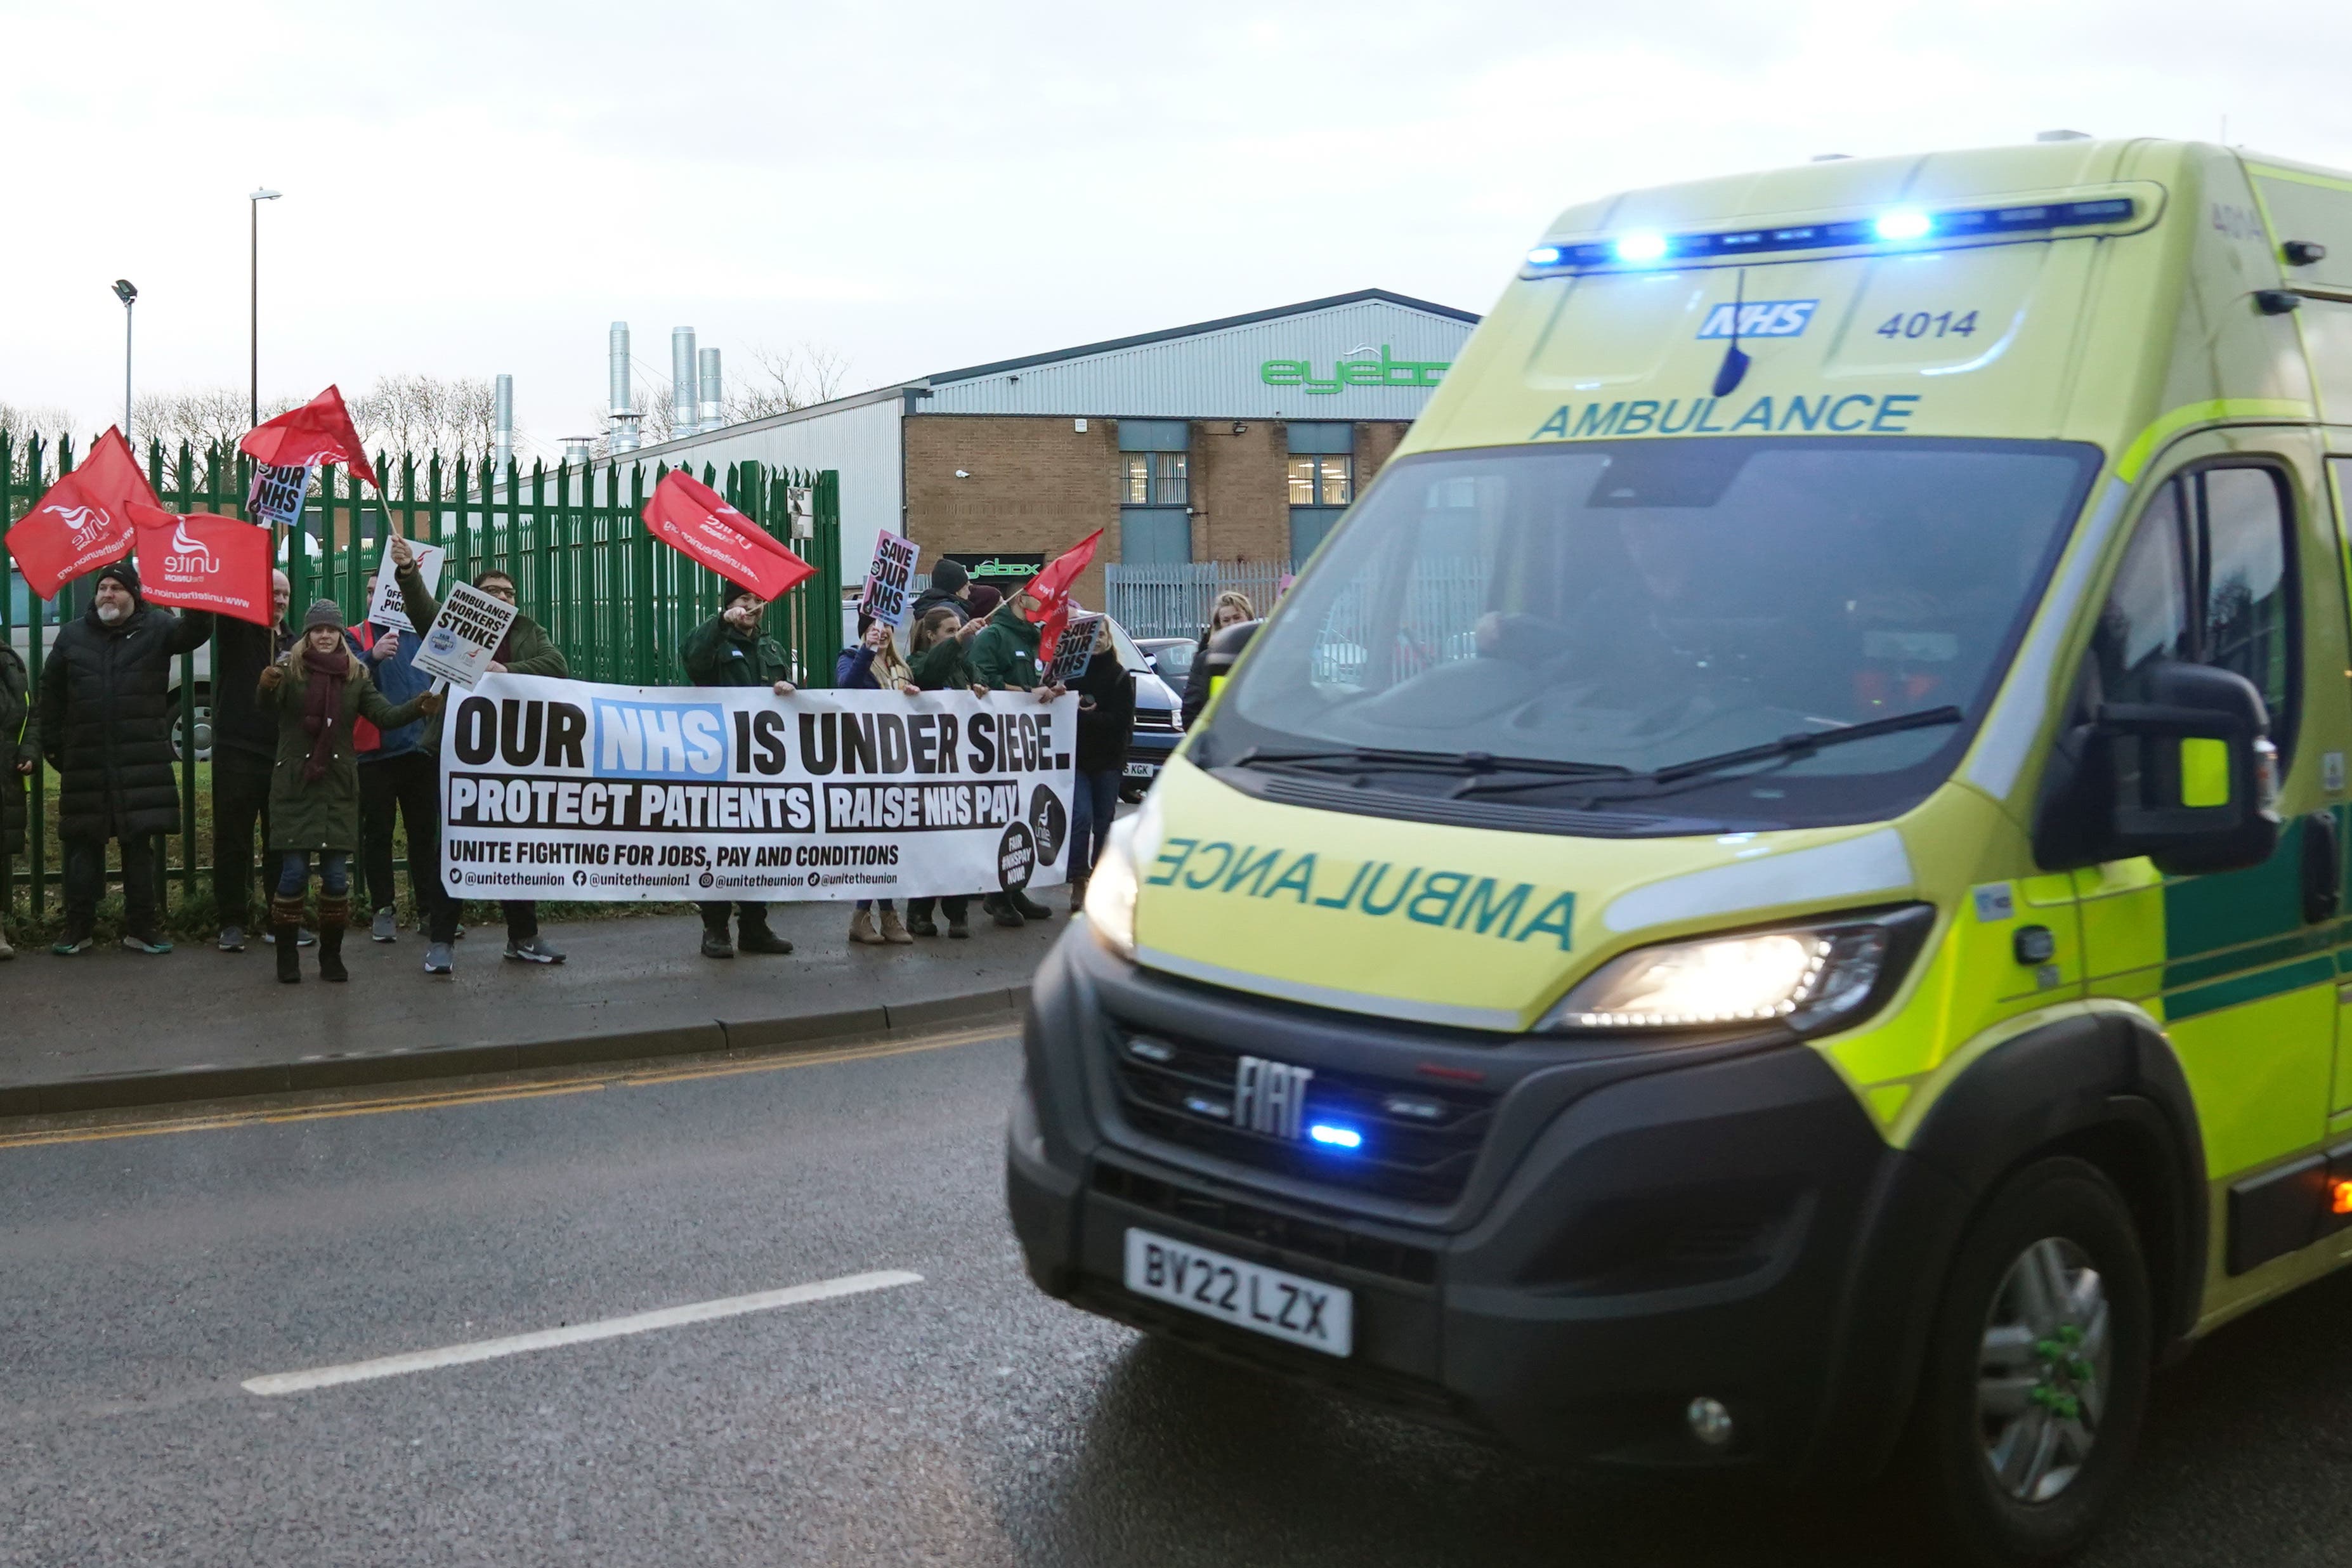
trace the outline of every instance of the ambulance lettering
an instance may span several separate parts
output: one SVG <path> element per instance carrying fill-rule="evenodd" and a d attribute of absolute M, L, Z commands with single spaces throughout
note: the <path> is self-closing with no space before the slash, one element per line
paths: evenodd
<path fill-rule="evenodd" d="M 1568 890 L 1547 895 L 1533 883 L 1503 881 L 1465 872 L 1366 860 L 1349 868 L 1319 867 L 1317 853 L 1177 837 L 1167 841 L 1145 880 L 1147 885 L 1286 902 L 1302 907 L 1408 921 L 1415 923 L 1521 943 L 1538 937 L 1552 939 L 1560 952 L 1570 951 L 1576 896 Z"/>
<path fill-rule="evenodd" d="M 1748 402 L 1734 417 L 1729 404 L 1715 398 L 1622 400 L 1609 404 L 1561 405 L 1531 434 L 1530 440 L 1580 440 L 1635 435 L 1838 433 L 1898 434 L 1906 432 L 1916 412 L 1921 394 L 1774 396 L 1769 394 Z"/>

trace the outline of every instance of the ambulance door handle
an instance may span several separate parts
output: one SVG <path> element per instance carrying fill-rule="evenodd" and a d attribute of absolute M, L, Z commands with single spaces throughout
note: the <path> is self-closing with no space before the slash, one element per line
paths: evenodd
<path fill-rule="evenodd" d="M 2303 913 L 2307 923 L 2316 923 L 2332 919 L 2339 912 L 2342 903 L 2342 863 L 2336 818 L 2331 810 L 2309 814 L 2304 821 L 2303 862 Z"/>

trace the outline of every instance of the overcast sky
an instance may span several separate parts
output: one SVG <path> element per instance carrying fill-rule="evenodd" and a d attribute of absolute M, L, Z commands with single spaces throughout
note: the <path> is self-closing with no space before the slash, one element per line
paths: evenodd
<path fill-rule="evenodd" d="M 1523 248 L 1559 207 L 1616 188 L 1805 160 L 2025 140 L 2042 128 L 2215 139 L 2352 167 L 2352 5 L 2301 6 L 2286 20 L 2177 0 L 2011 0 L 1654 4 L 1497 3 L 1039 7 L 919 0 L 855 7 L 697 1 L 340 0 L 333 5 L 0 2 L 0 147 L 7 147 L 9 232 L 0 255 L 0 401 L 66 406 L 92 426 L 120 413 L 122 313 L 108 285 L 135 280 L 142 390 L 246 383 L 247 191 L 265 184 L 286 195 L 262 209 L 262 390 L 306 396 L 331 380 L 355 393 L 383 373 L 516 376 L 520 417 L 541 451 L 598 427 L 608 322 L 630 321 L 640 363 L 666 374 L 670 328 L 689 323 L 742 374 L 751 348 L 815 340 L 847 355 L 853 387 L 1375 285 L 1483 311 Z"/>

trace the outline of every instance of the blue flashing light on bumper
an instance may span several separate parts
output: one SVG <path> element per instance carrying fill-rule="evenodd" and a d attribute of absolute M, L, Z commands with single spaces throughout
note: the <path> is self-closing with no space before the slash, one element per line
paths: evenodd
<path fill-rule="evenodd" d="M 1360 1147 L 1363 1141 L 1361 1133 L 1351 1128 L 1333 1123 L 1317 1122 L 1308 1128 L 1308 1138 L 1320 1144 L 1352 1151 Z"/>

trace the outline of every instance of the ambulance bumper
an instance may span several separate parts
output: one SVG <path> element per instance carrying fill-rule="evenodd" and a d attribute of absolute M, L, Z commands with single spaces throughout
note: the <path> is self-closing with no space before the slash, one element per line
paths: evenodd
<path fill-rule="evenodd" d="M 1769 1035 L 1676 1047 L 1623 1041 L 1577 1044 L 1433 1029 L 1279 1003 L 1171 979 L 1110 958 L 1079 927 L 1066 936 L 1034 980 L 1008 1149 L 1008 1205 L 1033 1279 L 1055 1297 L 1239 1363 L 1343 1390 L 1433 1423 L 1478 1433 L 1541 1458 L 1674 1468 L 1758 1465 L 1811 1473 L 1875 1470 L 1898 1426 L 1943 1246 L 1959 1220 L 1959 1193 L 1887 1146 L 1846 1086 L 1811 1047 Z M 1313 1152 L 1255 1150 L 1232 1131 L 1198 1131 L 1139 1101 L 1124 1051 L 1135 1037 L 1203 1043 L 1317 1069 L 1317 1084 L 1420 1086 L 1478 1076 L 1488 1095 L 1471 1166 L 1451 1196 L 1429 1185 L 1400 1194 L 1336 1162 L 1318 1171 Z M 1344 1358 L 1300 1347 L 1129 1290 L 1122 1274 L 1129 1229 L 1344 1289 L 1352 1300 L 1353 1342 Z M 1702 1438 L 1688 1415 L 1698 1399 L 1730 1412 L 1731 1436 Z"/>

